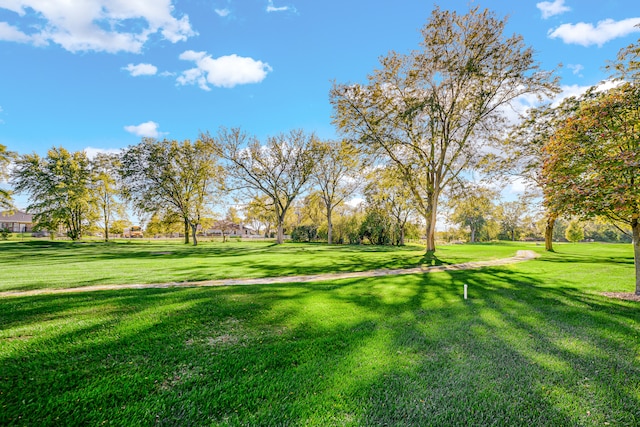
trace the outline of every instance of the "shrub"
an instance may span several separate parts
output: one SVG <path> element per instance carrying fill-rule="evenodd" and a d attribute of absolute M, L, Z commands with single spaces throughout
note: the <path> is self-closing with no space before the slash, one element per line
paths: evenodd
<path fill-rule="evenodd" d="M 310 242 L 316 240 L 318 236 L 318 231 L 317 226 L 313 225 L 302 225 L 294 228 L 291 234 L 291 238 L 293 242 Z"/>
<path fill-rule="evenodd" d="M 565 236 L 567 240 L 573 243 L 578 242 L 584 239 L 584 231 L 582 225 L 577 221 L 571 221 L 568 226 L 565 232 Z"/>

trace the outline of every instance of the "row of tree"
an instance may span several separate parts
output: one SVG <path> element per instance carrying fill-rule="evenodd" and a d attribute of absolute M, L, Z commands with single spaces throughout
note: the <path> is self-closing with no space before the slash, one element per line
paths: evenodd
<path fill-rule="evenodd" d="M 499 192 L 488 187 L 473 184 L 468 192 L 458 195 L 448 207 L 447 219 L 450 224 L 458 227 L 447 231 L 446 240 L 463 240 L 472 242 L 498 240 L 525 240 L 536 241 L 544 239 L 547 217 L 539 210 L 537 201 L 525 194 L 513 201 L 499 201 Z M 582 220 L 567 215 L 556 219 L 551 237 L 553 241 L 579 241 L 583 240 L 607 242 L 631 242 L 630 229 L 618 227 L 598 219 Z"/>
<path fill-rule="evenodd" d="M 163 212 L 181 217 L 187 237 L 190 229 L 195 243 L 195 231 L 203 216 L 203 209 L 211 195 L 240 190 L 249 201 L 259 198 L 274 212 L 278 242 L 282 242 L 286 216 L 296 199 L 316 183 L 328 223 L 328 241 L 332 241 L 332 211 L 361 184 L 363 171 L 374 174 L 381 186 L 369 189 L 369 201 L 393 201 L 399 212 L 384 208 L 399 224 L 408 220 L 408 208 L 418 213 L 426 227 L 427 253 L 435 252 L 437 221 L 442 202 L 455 200 L 457 195 L 473 191 L 465 181 L 472 171 L 489 172 L 494 177 L 516 174 L 536 184 L 544 200 L 547 221 L 546 248 L 552 250 L 553 225 L 562 214 L 585 218 L 600 217 L 631 228 L 636 258 L 637 290 L 640 294 L 640 190 L 636 182 L 640 163 L 639 134 L 638 44 L 624 49 L 610 68 L 622 84 L 606 91 L 593 90 L 580 97 L 568 99 L 558 106 L 548 105 L 528 111 L 525 120 L 508 133 L 506 109 L 523 96 L 535 96 L 541 101 L 559 92 L 558 80 L 553 71 L 541 70 L 532 50 L 519 35 L 504 36 L 505 19 L 498 19 L 492 11 L 475 8 L 463 15 L 435 8 L 422 33 L 421 49 L 405 54 L 389 52 L 365 84 L 334 83 L 329 96 L 334 109 L 334 124 L 349 142 L 323 142 L 303 131 L 293 131 L 261 141 L 240 129 L 220 129 L 215 136 L 204 132 L 195 143 L 146 139 L 125 151 L 118 159 L 122 193 L 140 212 Z M 69 153 L 68 169 L 57 173 L 74 178 L 69 184 L 46 181 L 55 177 L 38 172 L 29 177 L 29 168 L 55 168 L 52 159 L 64 152 L 57 148 L 45 160 L 33 155 L 20 157 L 13 175 L 16 190 L 30 192 L 40 219 L 61 222 L 62 200 L 66 203 L 64 220 L 74 237 L 83 208 L 83 182 L 87 188 L 100 184 L 84 172 L 91 164 L 79 153 Z"/>
<path fill-rule="evenodd" d="M 129 147 L 120 154 L 101 154 L 90 160 L 84 152 L 70 152 L 61 147 L 54 147 L 43 157 L 35 153 L 16 156 L 11 174 L 11 181 L 16 192 L 29 194 L 29 211 L 34 213 L 38 227 L 52 231 L 62 225 L 71 239 L 80 239 L 85 229 L 99 218 L 103 225 L 104 236 L 108 239 L 110 225 L 115 217 L 122 217 L 127 203 L 140 215 L 150 215 L 170 223 L 179 219 L 184 227 L 185 242 L 189 244 L 189 235 L 197 245 L 197 231 L 203 220 L 212 218 L 212 206 L 228 201 L 230 193 L 237 192 L 246 202 L 247 214 L 275 225 L 277 242 L 283 243 L 285 220 L 296 199 L 314 186 L 328 224 L 328 241 L 332 242 L 332 212 L 360 187 L 363 165 L 351 146 L 344 142 L 322 141 L 302 131 L 294 131 L 268 139 L 264 144 L 239 129 L 221 129 L 215 137 L 204 133 L 196 142 L 163 140 L 145 138 L 138 144 Z"/>
<path fill-rule="evenodd" d="M 435 225 L 441 196 L 453 193 L 466 172 L 482 169 L 504 175 L 518 169 L 522 176 L 537 184 L 543 195 L 547 214 L 546 247 L 552 251 L 553 224 L 560 215 L 571 215 L 585 219 L 599 217 L 632 229 L 636 273 L 636 293 L 640 294 L 640 105 L 639 68 L 640 44 L 633 44 L 621 51 L 618 57 L 609 67 L 619 85 L 609 90 L 594 89 L 582 96 L 568 99 L 557 106 L 550 104 L 529 111 L 527 119 L 504 139 L 506 119 L 503 108 L 524 95 L 536 95 L 541 100 L 558 92 L 558 84 L 553 72 L 541 71 L 533 58 L 533 51 L 524 45 L 521 36 L 503 37 L 505 21 L 496 19 L 492 12 L 476 9 L 463 16 L 449 11 L 435 10 L 423 31 L 422 49 L 405 55 L 392 52 L 381 60 L 381 67 L 370 76 L 368 84 L 336 84 L 331 91 L 336 125 L 365 152 L 385 163 L 394 165 L 412 194 L 415 206 L 423 217 L 427 228 L 427 253 L 435 250 Z M 501 147 L 504 155 L 496 155 L 495 146 Z"/>

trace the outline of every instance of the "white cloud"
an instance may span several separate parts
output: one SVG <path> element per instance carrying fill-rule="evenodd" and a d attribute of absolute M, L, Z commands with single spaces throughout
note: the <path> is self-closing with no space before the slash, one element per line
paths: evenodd
<path fill-rule="evenodd" d="M 509 105 L 501 107 L 501 112 L 506 119 L 508 124 L 512 125 L 520 122 L 521 118 L 527 114 L 530 109 L 538 107 L 543 103 L 550 102 L 553 107 L 557 107 L 567 98 L 580 96 L 587 92 L 592 86 L 586 85 L 572 85 L 563 85 L 560 92 L 551 98 L 544 98 L 541 102 L 535 94 L 528 94 L 520 96 L 514 99 Z M 621 81 L 605 80 L 596 85 L 596 91 L 605 91 L 621 84 Z"/>
<path fill-rule="evenodd" d="M 361 197 L 354 197 L 347 201 L 346 202 L 346 203 L 349 207 L 354 208 L 358 207 L 360 205 L 365 202 L 365 199 Z"/>
<path fill-rule="evenodd" d="M 552 106 L 555 107 L 559 106 L 565 98 L 574 97 L 578 97 L 582 95 L 588 91 L 592 86 L 576 85 L 565 85 L 561 87 L 561 91 L 554 99 Z M 596 85 L 596 91 L 605 91 L 615 87 L 621 84 L 623 82 L 611 80 L 603 81 Z"/>
<path fill-rule="evenodd" d="M 151 64 L 141 63 L 136 65 L 132 64 L 128 64 L 127 67 L 123 67 L 123 69 L 129 71 L 132 77 L 133 76 L 150 75 L 154 75 L 158 72 L 158 68 Z"/>
<path fill-rule="evenodd" d="M 124 129 L 128 132 L 141 137 L 157 138 L 163 134 L 158 131 L 159 124 L 152 121 L 147 122 L 137 125 L 133 125 L 125 126 Z"/>
<path fill-rule="evenodd" d="M 1 0 L 0 9 L 5 9 L 15 12 L 18 16 L 17 22 L 0 22 L 0 40 L 38 44 L 57 43 L 70 52 L 86 51 L 123 52 L 139 53 L 151 35 L 159 33 L 165 39 L 173 43 L 184 40 L 196 34 L 192 28 L 186 15 L 179 18 L 173 17 L 174 7 L 171 0 L 86 0 L 82 1 L 56 0 Z M 35 19 L 39 24 L 33 25 Z"/>
<path fill-rule="evenodd" d="M 226 9 L 214 9 L 215 13 L 221 17 L 225 17 L 229 15 L 231 13 L 230 10 L 225 8 Z"/>
<path fill-rule="evenodd" d="M 275 12 L 294 11 L 295 13 L 295 8 L 288 6 L 282 6 L 278 7 L 274 6 L 273 1 L 274 0 L 269 0 L 267 6 L 266 10 L 268 13 Z"/>
<path fill-rule="evenodd" d="M 540 104 L 537 94 L 528 93 L 520 96 L 514 99 L 508 104 L 501 106 L 499 110 L 506 120 L 508 124 L 514 124 L 520 122 L 522 116 L 526 115 L 529 110 Z"/>
<path fill-rule="evenodd" d="M 636 27 L 640 22 L 640 18 L 630 18 L 620 21 L 616 21 L 609 19 L 601 21 L 595 26 L 590 23 L 564 24 L 555 29 L 549 30 L 548 34 L 550 38 L 560 38 L 564 43 L 581 45 L 587 47 L 593 45 L 601 46 L 607 42 L 616 38 L 626 36 L 634 32 L 640 32 L 640 28 Z"/>
<path fill-rule="evenodd" d="M 190 50 L 180 54 L 180 59 L 195 62 L 197 67 L 185 71 L 177 78 L 177 82 L 182 85 L 197 84 L 202 90 L 210 90 L 209 84 L 218 87 L 231 88 L 237 85 L 243 84 L 258 83 L 265 79 L 268 73 L 273 69 L 266 63 L 246 57 L 241 57 L 234 54 L 217 58 L 214 58 L 206 52 L 197 52 Z"/>
<path fill-rule="evenodd" d="M 86 154 L 89 159 L 94 159 L 97 155 L 101 153 L 106 154 L 120 154 L 122 151 L 122 149 L 105 149 L 90 147 L 88 147 L 83 150 Z"/>
<path fill-rule="evenodd" d="M 5 22 L 0 22 L 0 40 L 6 41 L 10 41 L 22 43 L 28 43 L 32 41 L 32 37 L 24 33 L 14 26 L 12 26 Z"/>
<path fill-rule="evenodd" d="M 585 67 L 580 64 L 568 64 L 567 67 L 568 68 L 572 71 L 574 75 L 580 75 L 581 72 L 584 68 Z"/>
<path fill-rule="evenodd" d="M 523 193 L 531 186 L 531 182 L 527 181 L 524 177 L 517 177 L 511 180 L 505 189 L 508 193 L 512 194 L 516 194 Z"/>
<path fill-rule="evenodd" d="M 535 5 L 542 13 L 542 18 L 547 19 L 553 16 L 558 15 L 571 10 L 570 8 L 564 5 L 564 0 L 554 0 L 553 2 L 547 1 L 540 2 Z"/>

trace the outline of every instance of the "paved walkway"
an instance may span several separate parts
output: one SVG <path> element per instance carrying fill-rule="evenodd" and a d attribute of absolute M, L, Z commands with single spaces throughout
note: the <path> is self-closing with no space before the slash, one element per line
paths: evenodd
<path fill-rule="evenodd" d="M 530 260 L 540 256 L 532 250 L 519 250 L 514 257 L 483 261 L 478 261 L 448 265 L 394 269 L 384 269 L 356 272 L 331 273 L 314 275 L 294 276 L 274 277 L 250 279 L 225 279 L 190 282 L 175 282 L 148 284 L 93 285 L 89 286 L 70 288 L 44 289 L 25 291 L 10 291 L 0 292 L 0 297 L 19 296 L 29 296 L 46 294 L 72 293 L 111 290 L 134 289 L 192 287 L 236 286 L 281 283 L 303 283 L 355 278 L 379 277 L 391 275 L 399 275 L 475 269 L 484 267 L 505 265 Z"/>

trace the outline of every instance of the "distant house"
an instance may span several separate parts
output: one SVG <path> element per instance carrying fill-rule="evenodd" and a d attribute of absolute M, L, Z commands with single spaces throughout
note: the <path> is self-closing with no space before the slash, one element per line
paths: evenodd
<path fill-rule="evenodd" d="M 217 236 L 238 237 L 253 237 L 258 234 L 252 229 L 242 224 L 238 224 L 225 220 L 214 221 L 211 227 L 207 229 L 203 229 L 199 226 L 199 232 L 207 236 Z"/>
<path fill-rule="evenodd" d="M 0 230 L 5 229 L 15 233 L 26 232 L 31 232 L 33 228 L 33 215 L 17 210 L 12 211 L 7 211 L 0 213 Z"/>

